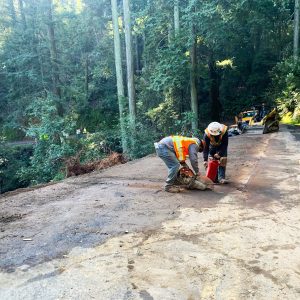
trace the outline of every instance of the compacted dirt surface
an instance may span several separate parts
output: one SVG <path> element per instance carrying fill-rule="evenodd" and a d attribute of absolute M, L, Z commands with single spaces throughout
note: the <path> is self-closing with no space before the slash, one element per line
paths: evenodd
<path fill-rule="evenodd" d="M 163 184 L 167 171 L 162 161 L 154 155 L 106 170 L 68 179 L 61 182 L 34 189 L 4 194 L 0 199 L 0 299 L 144 299 L 173 299 L 300 299 L 300 151 L 299 131 L 293 128 L 282 127 L 278 133 L 262 135 L 260 129 L 249 130 L 245 135 L 230 137 L 229 158 L 227 173 L 231 184 L 215 187 L 215 191 L 187 191 L 176 194 L 170 194 L 163 191 Z"/>

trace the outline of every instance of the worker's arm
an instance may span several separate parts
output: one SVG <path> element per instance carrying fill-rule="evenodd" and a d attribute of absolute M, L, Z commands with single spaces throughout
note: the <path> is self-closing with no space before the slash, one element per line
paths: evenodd
<path fill-rule="evenodd" d="M 222 140 L 218 153 L 220 157 L 227 156 L 228 140 L 228 131 L 223 135 Z"/>
<path fill-rule="evenodd" d="M 189 147 L 189 157 L 191 164 L 192 167 L 195 173 L 198 174 L 199 172 L 198 161 L 198 157 L 197 155 L 199 151 L 199 148 L 197 144 L 191 144 Z"/>
<path fill-rule="evenodd" d="M 203 160 L 206 161 L 208 160 L 208 156 L 209 150 L 210 140 L 206 134 L 204 134 L 203 138 L 205 142 L 205 145 L 203 151 Z"/>

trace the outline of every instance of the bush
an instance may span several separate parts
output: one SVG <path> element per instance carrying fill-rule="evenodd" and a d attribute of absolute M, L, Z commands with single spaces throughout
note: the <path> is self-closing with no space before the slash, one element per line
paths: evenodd
<path fill-rule="evenodd" d="M 300 122 L 300 62 L 295 64 L 292 58 L 290 58 L 280 63 L 273 69 L 272 74 L 273 76 L 274 90 L 273 94 L 275 98 L 282 115 L 290 114 L 293 122 Z"/>
<path fill-rule="evenodd" d="M 30 126 L 27 131 L 27 135 L 35 139 L 36 143 L 32 156 L 30 160 L 30 165 L 22 168 L 19 173 L 22 179 L 33 184 L 48 182 L 52 180 L 59 180 L 64 178 L 66 174 L 66 163 L 72 159 L 83 163 L 98 160 L 102 158 L 108 153 L 121 150 L 120 139 L 117 128 L 107 129 L 97 133 L 84 133 L 76 134 L 77 122 L 78 115 L 74 113 L 70 113 L 65 116 L 61 116 L 58 111 L 55 98 L 48 97 L 47 99 L 43 99 L 39 98 L 34 100 L 28 111 Z"/>
<path fill-rule="evenodd" d="M 0 193 L 2 193 L 20 188 L 26 187 L 29 185 L 29 181 L 21 178 L 19 171 L 22 168 L 29 166 L 30 161 L 30 157 L 33 151 L 32 146 L 11 146 L 6 143 L 2 140 L 0 143 Z"/>
<path fill-rule="evenodd" d="M 10 126 L 4 126 L 2 131 L 2 135 L 6 138 L 7 141 L 15 141 L 24 139 L 25 135 L 24 131 L 18 128 L 8 127 Z"/>
<path fill-rule="evenodd" d="M 49 98 L 35 98 L 28 110 L 29 120 L 29 124 L 30 126 L 27 131 L 27 135 L 36 140 L 36 142 L 30 166 L 22 169 L 20 173 L 23 179 L 29 181 L 33 184 L 47 182 L 51 180 L 60 172 L 64 158 L 75 154 L 79 146 L 75 136 L 76 120 L 76 116 L 71 114 L 70 114 L 65 117 L 60 116 L 55 98 L 47 97 Z"/>
<path fill-rule="evenodd" d="M 290 115 L 291 119 L 291 121 L 296 122 L 300 122 L 300 90 L 296 90 L 298 91 L 285 92 L 283 96 L 282 97 L 277 99 L 278 107 L 283 115 Z"/>

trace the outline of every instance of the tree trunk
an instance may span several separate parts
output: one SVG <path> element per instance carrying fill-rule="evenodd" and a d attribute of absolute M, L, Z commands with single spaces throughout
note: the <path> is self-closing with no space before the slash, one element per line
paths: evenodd
<path fill-rule="evenodd" d="M 89 59 L 88 54 L 86 54 L 85 63 L 85 89 L 86 101 L 88 101 L 89 91 Z"/>
<path fill-rule="evenodd" d="M 196 77 L 196 45 L 195 32 L 195 28 L 192 20 L 190 26 L 191 30 L 190 33 L 193 40 L 193 43 L 190 50 L 190 61 L 191 65 L 190 72 L 190 79 L 191 105 L 191 109 L 193 113 L 192 126 L 192 130 L 195 131 L 198 129 L 198 100 L 197 96 Z M 195 12 L 195 8 L 196 7 L 192 6 L 192 13 Z"/>
<path fill-rule="evenodd" d="M 295 0 L 294 17 L 294 41 L 293 50 L 294 62 L 297 62 L 299 53 L 299 0 Z"/>
<path fill-rule="evenodd" d="M 45 92 L 47 89 L 47 85 L 45 79 L 45 72 L 43 62 L 43 56 L 41 52 L 42 48 L 43 50 L 41 35 L 40 37 L 39 32 L 38 23 L 39 19 L 36 2 L 32 1 L 29 5 L 29 10 L 31 11 L 32 21 L 32 27 L 34 30 L 34 39 L 35 37 L 36 42 L 34 47 L 37 58 L 38 58 L 39 74 L 43 89 Z"/>
<path fill-rule="evenodd" d="M 180 19 L 179 10 L 178 0 L 174 0 L 174 23 L 175 37 L 178 33 L 180 28 L 180 24 L 179 17 Z"/>
<path fill-rule="evenodd" d="M 58 57 L 56 44 L 55 37 L 54 25 L 53 21 L 52 8 L 52 0 L 49 0 L 48 4 L 48 8 L 47 12 L 48 16 L 48 30 L 50 49 L 50 56 L 52 68 L 52 78 L 53 88 L 54 94 L 60 98 L 61 98 L 61 92 L 59 84 L 60 83 L 58 65 Z"/>
<path fill-rule="evenodd" d="M 219 100 L 219 92 L 220 80 L 219 75 L 216 69 L 216 65 L 215 62 L 212 57 L 210 57 L 209 62 L 209 71 L 211 83 L 210 89 L 211 107 L 211 117 L 213 121 L 215 121 L 219 122 L 222 109 L 221 104 Z"/>
<path fill-rule="evenodd" d="M 118 19 L 117 0 L 111 0 L 112 14 L 113 29 L 114 37 L 114 44 L 115 62 L 116 74 L 117 86 L 117 90 L 119 110 L 119 115 L 121 131 L 121 137 L 123 152 L 127 153 L 128 150 L 126 132 L 125 119 L 124 98 L 125 98 L 123 80 L 123 75 L 121 55 L 121 48 L 120 37 L 119 32 Z"/>
<path fill-rule="evenodd" d="M 192 130 L 194 131 L 198 129 L 198 100 L 197 96 L 196 79 L 196 41 L 195 41 L 190 50 L 190 59 L 191 63 L 190 78 L 191 98 L 191 109 L 193 113 L 194 116 L 192 122 Z"/>
<path fill-rule="evenodd" d="M 144 54 L 144 50 L 146 43 L 146 39 L 145 32 L 143 32 L 142 35 L 142 50 L 143 48 L 142 53 Z M 147 66 L 147 61 L 146 56 L 147 55 L 142 55 L 142 68 L 146 68 Z"/>
<path fill-rule="evenodd" d="M 27 27 L 26 19 L 24 11 L 23 0 L 19 0 L 18 2 L 19 4 L 19 8 L 21 16 L 23 27 L 25 30 Z"/>
<path fill-rule="evenodd" d="M 168 45 L 170 45 L 172 41 L 173 35 L 174 35 L 173 30 L 172 24 L 168 24 Z"/>
<path fill-rule="evenodd" d="M 136 34 L 135 37 L 135 54 L 136 60 L 135 58 L 136 68 L 136 74 L 140 74 L 141 68 L 140 56 L 139 41 L 140 40 L 138 34 Z"/>
<path fill-rule="evenodd" d="M 131 0 L 123 0 L 124 19 L 125 31 L 126 54 L 127 68 L 127 82 L 128 90 L 129 106 L 129 110 L 131 122 L 133 126 L 135 126 L 136 112 L 135 88 L 134 81 L 134 70 L 133 59 L 132 42 L 131 25 L 130 12 L 129 1 Z"/>
<path fill-rule="evenodd" d="M 75 12 L 77 9 L 77 0 L 72 0 L 72 7 Z"/>
<path fill-rule="evenodd" d="M 9 13 L 11 17 L 13 26 L 15 26 L 16 22 L 16 11 L 15 9 L 14 2 L 13 0 L 9 0 L 9 4 L 8 2 L 9 8 Z"/>

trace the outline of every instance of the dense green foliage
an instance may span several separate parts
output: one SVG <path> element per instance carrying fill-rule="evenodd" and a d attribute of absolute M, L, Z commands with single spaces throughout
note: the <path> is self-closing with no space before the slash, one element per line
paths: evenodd
<path fill-rule="evenodd" d="M 136 0 L 131 2 L 131 10 L 137 103 L 137 116 L 135 133 L 126 136 L 129 147 L 128 157 L 140 157 L 153 151 L 153 141 L 165 135 L 176 133 L 191 134 L 191 123 L 196 117 L 191 108 L 191 71 L 196 81 L 199 128 L 194 134 L 200 133 L 210 120 L 231 121 L 238 112 L 256 103 L 274 103 L 276 98 L 283 111 L 292 111 L 294 118 L 299 118 L 300 96 L 299 65 L 291 60 L 292 48 L 294 0 L 219 0 L 203 1 L 185 0 L 179 1 L 179 29 L 175 33 L 174 20 L 174 0 Z M 116 83 L 116 74 L 114 56 L 114 46 L 110 0 L 52 0 L 33 0 L 29 1 L 0 0 L 0 71 L 0 119 L 1 135 L 11 140 L 28 136 L 36 142 L 31 159 L 14 168 L 20 181 L 33 184 L 65 177 L 64 167 L 66 159 L 80 154 L 81 161 L 101 158 L 111 150 L 122 151 Z M 120 17 L 120 30 L 124 74 L 126 74 L 124 32 Z M 130 133 L 128 103 L 125 103 L 125 117 L 126 131 Z M 193 46 L 196 52 L 196 69 L 192 69 L 190 54 Z M 78 128 L 86 128 L 88 135 L 78 140 L 76 133 Z M 122 18 L 122 1 L 118 1 L 119 13 Z"/>
<path fill-rule="evenodd" d="M 277 104 L 281 111 L 284 115 L 291 114 L 292 121 L 300 123 L 300 64 L 295 64 L 291 59 L 287 59 L 276 66 L 273 71 L 273 88 L 274 86 L 273 94 L 275 95 Z"/>
<path fill-rule="evenodd" d="M 32 154 L 32 146 L 30 145 L 21 146 L 13 145 L 8 145 L 4 141 L 0 141 L 0 194 L 18 188 L 26 187 L 30 182 L 27 180 L 22 178 L 21 172 L 22 168 L 27 168 L 30 164 L 30 157 Z"/>

